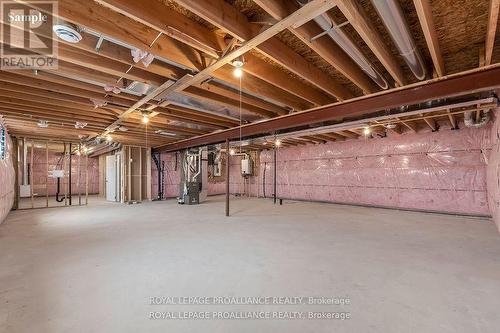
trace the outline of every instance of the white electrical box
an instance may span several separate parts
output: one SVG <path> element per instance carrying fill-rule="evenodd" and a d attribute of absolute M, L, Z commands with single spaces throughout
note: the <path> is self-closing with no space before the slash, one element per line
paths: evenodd
<path fill-rule="evenodd" d="M 252 175 L 253 171 L 253 167 L 252 160 L 248 158 L 246 158 L 241 160 L 241 174 L 244 176 L 248 176 Z"/>
<path fill-rule="evenodd" d="M 48 176 L 48 177 L 53 178 L 63 178 L 64 176 L 64 170 L 50 170 Z"/>
<path fill-rule="evenodd" d="M 20 185 L 20 190 L 19 194 L 21 198 L 31 197 L 31 186 L 29 185 Z"/>

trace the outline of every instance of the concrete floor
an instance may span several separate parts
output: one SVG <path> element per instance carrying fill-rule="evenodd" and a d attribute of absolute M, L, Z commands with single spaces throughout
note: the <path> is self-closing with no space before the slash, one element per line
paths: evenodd
<path fill-rule="evenodd" d="M 223 197 L 214 197 L 199 206 L 179 206 L 174 201 L 145 203 L 131 206 L 110 203 L 92 206 L 45 209 L 12 212 L 0 229 L 0 332 L 295 332 L 497 332 L 500 324 L 500 238 L 491 220 L 326 204 L 286 202 L 282 207 L 264 199 L 232 199 L 232 217 L 225 219 Z M 223 306 L 149 305 L 151 296 L 326 296 L 349 297 L 351 305 L 237 305 Z M 257 311 L 350 312 L 351 320 L 154 320 L 148 318 L 150 311 Z"/>

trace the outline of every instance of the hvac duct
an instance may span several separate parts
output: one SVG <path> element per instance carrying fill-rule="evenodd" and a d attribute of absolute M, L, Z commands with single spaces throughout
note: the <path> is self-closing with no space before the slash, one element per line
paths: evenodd
<path fill-rule="evenodd" d="M 359 49 L 341 29 L 330 18 L 326 13 L 324 13 L 313 19 L 335 43 L 339 45 L 364 72 L 378 85 L 383 89 L 388 89 L 388 84 L 384 77 L 376 70 Z M 307 4 L 310 0 L 296 0 L 300 6 Z"/>
<path fill-rule="evenodd" d="M 415 76 L 415 77 L 422 81 L 426 77 L 426 73 L 421 56 L 417 50 L 409 28 L 404 18 L 401 8 L 397 2 L 397 0 L 372 0 L 373 5 L 377 11 L 390 35 L 397 47 L 401 55 Z"/>
<path fill-rule="evenodd" d="M 483 127 L 489 122 L 490 118 L 489 110 L 484 110 L 481 118 L 476 122 L 473 118 L 473 113 L 474 112 L 470 111 L 464 113 L 464 125 L 467 127 L 475 128 L 479 128 Z"/>

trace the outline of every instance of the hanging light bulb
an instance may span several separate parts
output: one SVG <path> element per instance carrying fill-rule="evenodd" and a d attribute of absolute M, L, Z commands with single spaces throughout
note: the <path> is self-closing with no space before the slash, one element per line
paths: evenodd
<path fill-rule="evenodd" d="M 279 145 L 280 147 L 282 143 L 281 140 L 277 139 L 275 142 L 275 146 L 279 147 Z"/>
<path fill-rule="evenodd" d="M 233 74 L 234 76 L 238 78 L 242 77 L 243 73 L 242 69 L 238 67 L 234 69 Z"/>
<path fill-rule="evenodd" d="M 149 118 L 148 115 L 145 114 L 144 116 L 143 114 L 142 121 L 145 125 L 146 124 L 149 122 Z"/>
<path fill-rule="evenodd" d="M 371 133 L 370 126 L 369 128 L 368 126 L 363 129 L 363 133 L 366 137 L 367 136 Z"/>
<path fill-rule="evenodd" d="M 229 154 L 232 155 L 230 156 L 235 155 L 235 150 L 234 149 L 230 149 Z"/>
<path fill-rule="evenodd" d="M 106 137 L 106 141 L 109 142 L 111 142 L 113 140 L 111 135 L 108 134 Z"/>
<path fill-rule="evenodd" d="M 80 156 L 81 154 L 80 150 L 77 150 L 76 153 L 77 156 Z"/>

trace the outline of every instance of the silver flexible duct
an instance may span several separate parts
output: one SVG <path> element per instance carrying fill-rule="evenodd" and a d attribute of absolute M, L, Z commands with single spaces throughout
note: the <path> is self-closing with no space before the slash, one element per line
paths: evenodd
<path fill-rule="evenodd" d="M 473 111 L 469 111 L 464 113 L 464 123 L 465 127 L 474 128 L 479 128 L 483 127 L 488 123 L 490 119 L 490 115 L 489 110 L 484 110 L 480 119 L 476 122 L 473 116 Z"/>
<path fill-rule="evenodd" d="M 313 19 L 325 32 L 363 71 L 378 85 L 383 89 L 388 89 L 388 84 L 384 77 L 379 73 L 347 35 L 333 22 L 327 14 L 324 13 Z M 296 0 L 300 6 L 307 4 L 310 0 Z"/>
<path fill-rule="evenodd" d="M 425 77 L 426 73 L 423 61 L 417 49 L 406 21 L 397 0 L 372 0 L 373 5 L 377 11 L 390 35 L 397 47 L 400 53 L 416 78 L 422 81 Z"/>

